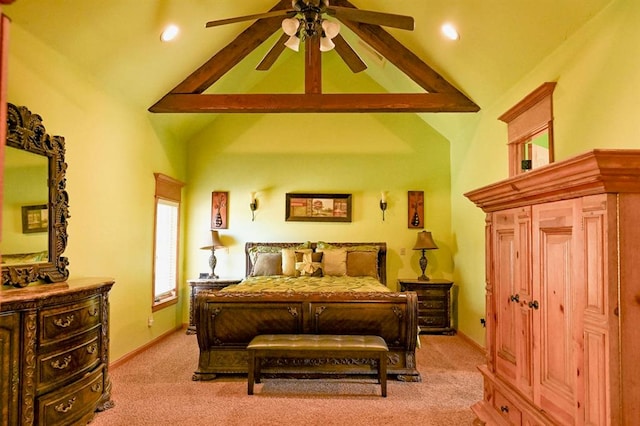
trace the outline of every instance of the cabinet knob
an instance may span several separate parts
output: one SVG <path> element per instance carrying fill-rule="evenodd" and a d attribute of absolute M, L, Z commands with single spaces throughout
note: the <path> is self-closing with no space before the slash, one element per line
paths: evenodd
<path fill-rule="evenodd" d="M 519 294 L 514 294 L 516 295 L 511 295 L 510 297 L 510 301 L 515 302 L 519 302 Z"/>
<path fill-rule="evenodd" d="M 500 407 L 501 412 L 506 413 L 510 412 L 509 411 L 509 407 L 504 405 Z"/>
<path fill-rule="evenodd" d="M 538 301 L 535 300 L 528 303 L 529 308 L 536 309 L 536 311 L 539 307 L 539 305 Z"/>

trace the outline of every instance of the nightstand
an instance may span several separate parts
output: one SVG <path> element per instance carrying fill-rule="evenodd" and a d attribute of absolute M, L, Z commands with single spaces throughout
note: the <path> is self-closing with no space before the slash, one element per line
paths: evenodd
<path fill-rule="evenodd" d="M 206 290 L 220 290 L 230 285 L 239 283 L 243 279 L 231 278 L 219 278 L 215 279 L 196 279 L 187 281 L 191 288 L 189 314 L 189 324 L 186 333 L 189 334 L 196 334 L 196 328 L 194 320 L 194 311 L 196 295 L 201 291 Z"/>
<path fill-rule="evenodd" d="M 416 279 L 398 279 L 398 283 L 400 287 L 401 291 L 413 291 L 417 293 L 418 299 L 418 323 L 421 332 L 432 333 L 455 334 L 456 330 L 452 326 L 451 316 L 452 306 L 452 300 L 451 293 L 453 282 L 442 279 L 432 279 L 428 281 L 424 281 Z"/>

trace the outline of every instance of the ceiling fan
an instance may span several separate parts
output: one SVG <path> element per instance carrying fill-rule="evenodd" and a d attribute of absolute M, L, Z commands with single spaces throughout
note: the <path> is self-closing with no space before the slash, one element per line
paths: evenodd
<path fill-rule="evenodd" d="M 323 16 L 328 15 L 344 21 L 392 27 L 407 30 L 414 30 L 414 21 L 412 17 L 408 16 L 363 10 L 352 7 L 331 6 L 328 0 L 292 0 L 291 9 L 285 9 L 273 10 L 268 12 L 206 22 L 206 28 L 246 21 L 278 17 L 283 16 L 282 27 L 284 33 L 259 64 L 256 70 L 268 70 L 273 64 L 286 47 L 298 51 L 300 42 L 308 39 L 319 38 L 319 50 L 324 51 L 335 50 L 354 73 L 365 70 L 367 66 L 339 33 L 341 24 L 327 20 Z"/>

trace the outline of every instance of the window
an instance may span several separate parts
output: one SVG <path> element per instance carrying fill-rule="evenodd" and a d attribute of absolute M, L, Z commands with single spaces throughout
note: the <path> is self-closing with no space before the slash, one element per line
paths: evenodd
<path fill-rule="evenodd" d="M 182 183 L 165 175 L 155 174 L 156 181 L 155 206 L 154 254 L 153 261 L 153 311 L 178 302 L 178 269 L 180 204 Z"/>

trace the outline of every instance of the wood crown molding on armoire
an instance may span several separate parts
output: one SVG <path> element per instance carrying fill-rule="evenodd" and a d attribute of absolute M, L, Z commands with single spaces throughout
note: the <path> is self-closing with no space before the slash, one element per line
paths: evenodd
<path fill-rule="evenodd" d="M 594 150 L 584 154 L 531 171 L 467 193 L 467 197 L 486 212 L 486 275 L 487 365 L 479 367 L 484 377 L 484 398 L 472 407 L 478 418 L 487 424 L 628 425 L 640 419 L 640 366 L 636 358 L 640 351 L 640 229 L 636 221 L 640 206 L 640 150 Z"/>

